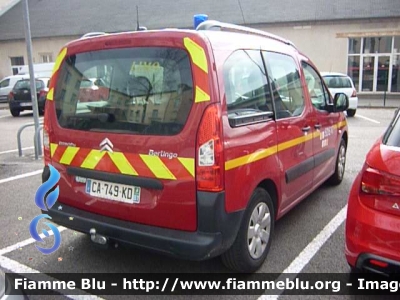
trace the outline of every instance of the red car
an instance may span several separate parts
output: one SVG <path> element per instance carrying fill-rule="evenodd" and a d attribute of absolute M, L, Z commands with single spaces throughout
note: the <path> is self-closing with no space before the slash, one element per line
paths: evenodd
<path fill-rule="evenodd" d="M 395 116 L 386 132 L 374 145 L 368 154 L 363 167 L 353 184 L 349 198 L 346 226 L 346 258 L 353 271 L 367 271 L 379 273 L 391 273 L 400 271 L 400 119 L 400 110 L 398 109 Z"/>

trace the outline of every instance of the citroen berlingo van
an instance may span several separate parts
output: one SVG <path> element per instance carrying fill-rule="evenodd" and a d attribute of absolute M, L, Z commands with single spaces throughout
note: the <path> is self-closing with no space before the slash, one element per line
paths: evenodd
<path fill-rule="evenodd" d="M 60 51 L 50 83 L 44 121 L 44 161 L 43 181 L 48 180 L 52 167 L 60 173 L 58 201 L 48 213 L 55 223 L 89 235 L 93 242 L 106 245 L 116 243 L 127 244 L 189 260 L 202 260 L 221 255 L 225 266 L 240 272 L 254 272 L 262 265 L 269 251 L 275 222 L 324 182 L 339 184 L 344 176 L 348 135 L 345 114 L 348 104 L 347 96 L 343 94 L 331 95 L 314 64 L 289 41 L 265 32 L 215 21 L 205 21 L 195 30 L 178 30 L 172 29 L 108 34 L 72 41 Z M 95 82 L 94 99 L 81 99 L 82 89 L 88 80 Z"/>

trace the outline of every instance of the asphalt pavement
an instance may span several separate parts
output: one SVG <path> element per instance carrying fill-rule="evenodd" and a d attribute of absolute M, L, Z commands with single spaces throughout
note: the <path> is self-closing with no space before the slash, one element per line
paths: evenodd
<path fill-rule="evenodd" d="M 121 248 L 105 250 L 95 246 L 87 236 L 67 229 L 62 232 L 62 246 L 51 255 L 42 255 L 35 247 L 28 230 L 31 220 L 40 213 L 34 202 L 34 195 L 41 182 L 40 172 L 43 166 L 42 160 L 34 161 L 33 150 L 33 128 L 23 132 L 23 156 L 19 157 L 17 151 L 16 132 L 21 125 L 32 121 L 32 113 L 24 113 L 18 118 L 14 118 L 5 110 L 0 110 L 0 199 L 0 226 L 3 230 L 0 242 L 0 266 L 4 271 L 21 272 L 29 272 L 33 270 L 43 273 L 71 273 L 75 272 L 100 273 L 160 273 L 171 272 L 194 273 L 221 273 L 230 272 L 222 264 L 218 258 L 201 262 L 193 262 L 174 259 L 142 250 Z M 393 115 L 395 109 L 369 108 L 359 108 L 355 117 L 348 119 L 349 139 L 345 177 L 341 185 L 334 187 L 324 185 L 317 190 L 281 219 L 277 223 L 269 256 L 259 272 L 266 273 L 298 272 L 315 273 L 349 273 L 349 268 L 344 256 L 344 223 L 345 209 L 351 184 L 362 166 L 367 152 L 374 142 L 384 131 Z M 195 296 L 202 299 L 257 299 L 259 296 Z M 296 296 L 295 299 L 328 299 L 334 296 Z M 65 296 L 36 296 L 31 299 L 61 299 Z M 105 299 L 129 299 L 121 296 L 101 296 Z M 160 298 L 160 296 L 143 296 L 138 299 Z M 340 299 L 351 299 L 355 296 L 341 296 Z M 288 299 L 288 296 L 282 296 L 278 299 Z M 364 298 L 357 295 L 357 299 Z"/>

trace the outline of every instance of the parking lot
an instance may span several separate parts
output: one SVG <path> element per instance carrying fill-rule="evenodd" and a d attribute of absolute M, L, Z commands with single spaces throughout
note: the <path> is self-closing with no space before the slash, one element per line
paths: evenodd
<path fill-rule="evenodd" d="M 29 224 L 39 211 L 34 202 L 34 195 L 41 182 L 42 160 L 34 161 L 33 138 L 33 128 L 27 129 L 22 134 L 23 157 L 18 157 L 16 132 L 21 125 L 33 121 L 31 112 L 23 114 L 18 118 L 13 118 L 7 110 L 0 110 L 1 141 L 0 146 L 0 226 L 2 230 L 2 237 L 0 241 L 0 266 L 6 272 L 30 272 L 53 273 L 65 272 L 110 273 L 148 273 L 171 272 L 209 273 L 228 272 L 218 258 L 203 262 L 195 262 L 183 261 L 139 250 L 118 248 L 111 250 L 101 249 L 94 245 L 87 236 L 67 229 L 61 232 L 62 238 L 61 246 L 54 254 L 44 255 L 36 250 L 34 240 L 30 239 Z M 348 119 L 349 139 L 345 177 L 341 185 L 335 187 L 323 186 L 277 222 L 270 253 L 260 272 L 267 273 L 346 273 L 350 270 L 344 256 L 344 222 L 346 215 L 346 206 L 348 194 L 353 180 L 361 168 L 366 154 L 374 142 L 384 131 L 393 115 L 395 109 L 359 108 L 355 117 Z M 37 296 L 32 299 L 42 299 L 61 298 L 60 296 Z M 105 296 L 102 298 L 111 299 L 123 298 L 115 296 Z M 239 296 L 225 296 L 231 299 Z M 257 295 L 249 298 L 256 299 Z"/>

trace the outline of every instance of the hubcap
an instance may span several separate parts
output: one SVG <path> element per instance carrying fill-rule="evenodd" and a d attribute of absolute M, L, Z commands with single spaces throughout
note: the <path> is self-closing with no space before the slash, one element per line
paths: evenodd
<path fill-rule="evenodd" d="M 338 173 L 341 179 L 343 176 L 345 168 L 346 156 L 346 150 L 344 146 L 341 146 L 340 148 L 338 160 Z"/>
<path fill-rule="evenodd" d="M 264 253 L 270 237 L 271 221 L 271 217 L 270 212 L 268 206 L 264 203 L 260 203 L 254 208 L 249 222 L 247 238 L 248 244 L 248 249 L 250 256 L 254 259 L 259 259 Z"/>

